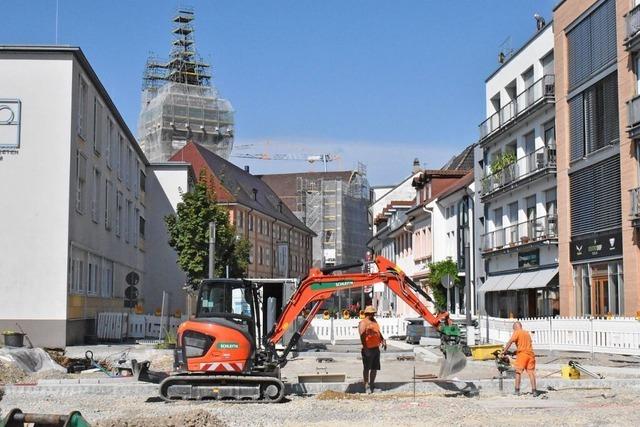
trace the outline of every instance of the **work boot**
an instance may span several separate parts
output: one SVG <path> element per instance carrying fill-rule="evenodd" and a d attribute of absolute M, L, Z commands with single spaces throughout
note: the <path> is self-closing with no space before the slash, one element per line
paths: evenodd
<path fill-rule="evenodd" d="M 541 392 L 537 390 L 533 390 L 532 393 L 533 397 L 537 397 L 543 394 Z"/>
<path fill-rule="evenodd" d="M 516 396 L 520 396 L 520 391 L 519 389 L 515 389 L 514 395 Z"/>
<path fill-rule="evenodd" d="M 373 393 L 373 389 L 371 388 L 367 388 L 366 390 L 366 394 L 371 394 Z"/>

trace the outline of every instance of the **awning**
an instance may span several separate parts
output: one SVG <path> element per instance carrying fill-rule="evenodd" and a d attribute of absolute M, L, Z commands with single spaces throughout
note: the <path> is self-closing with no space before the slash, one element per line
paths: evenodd
<path fill-rule="evenodd" d="M 538 275 L 538 271 L 527 271 L 519 274 L 515 281 L 511 285 L 508 290 L 527 289 L 531 287 L 536 287 L 537 280 L 534 279 Z"/>
<path fill-rule="evenodd" d="M 545 288 L 558 272 L 558 267 L 554 268 L 550 268 L 532 271 L 528 271 L 520 273 L 518 278 L 513 282 L 509 288 L 509 290 L 531 289 L 540 288 Z"/>
<path fill-rule="evenodd" d="M 493 292 L 506 290 L 521 273 L 513 273 L 511 274 L 507 274 L 494 276 L 490 276 L 484 284 L 480 288 L 480 292 Z"/>

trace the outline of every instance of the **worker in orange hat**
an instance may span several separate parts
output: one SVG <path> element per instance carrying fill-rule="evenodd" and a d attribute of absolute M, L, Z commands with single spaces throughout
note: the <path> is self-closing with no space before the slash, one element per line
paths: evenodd
<path fill-rule="evenodd" d="M 373 393 L 375 380 L 377 372 L 380 368 L 380 346 L 382 345 L 385 350 L 387 349 L 386 341 L 382 335 L 379 325 L 375 319 L 376 309 L 371 306 L 367 306 L 364 311 L 365 318 L 360 321 L 358 328 L 361 341 L 363 347 L 361 351 L 363 364 L 363 370 L 364 388 L 367 393 Z"/>
<path fill-rule="evenodd" d="M 535 367 L 536 361 L 532 346 L 532 339 L 530 333 L 523 329 L 521 322 L 517 321 L 513 324 L 513 334 L 509 340 L 505 345 L 503 351 L 505 354 L 512 344 L 516 343 L 516 359 L 514 363 L 514 367 L 516 372 L 515 377 L 515 394 L 520 395 L 521 374 L 524 370 L 529 377 L 533 396 L 535 397 L 540 394 L 536 388 Z"/>

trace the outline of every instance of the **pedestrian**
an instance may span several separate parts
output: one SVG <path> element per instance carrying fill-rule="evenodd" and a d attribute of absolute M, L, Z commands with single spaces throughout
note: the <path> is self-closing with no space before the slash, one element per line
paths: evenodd
<path fill-rule="evenodd" d="M 377 371 L 380 370 L 380 346 L 382 345 L 385 350 L 387 349 L 386 341 L 382 335 L 379 325 L 375 319 L 376 309 L 371 306 L 367 306 L 364 311 L 365 318 L 360 321 L 358 328 L 361 341 L 363 347 L 361 351 L 363 364 L 363 375 L 365 392 L 369 393 L 373 393 Z"/>
<path fill-rule="evenodd" d="M 536 361 L 532 346 L 532 341 L 530 333 L 523 329 L 521 322 L 517 321 L 513 324 L 513 334 L 503 349 L 503 354 L 505 354 L 511 345 L 515 343 L 516 347 L 516 359 L 514 363 L 515 371 L 515 394 L 520 395 L 521 374 L 524 370 L 529 377 L 533 396 L 536 397 L 540 394 L 537 390 L 536 386 L 535 369 Z"/>

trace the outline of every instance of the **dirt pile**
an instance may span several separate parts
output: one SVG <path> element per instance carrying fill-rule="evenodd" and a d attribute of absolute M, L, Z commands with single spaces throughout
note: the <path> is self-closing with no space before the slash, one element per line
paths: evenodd
<path fill-rule="evenodd" d="M 21 382 L 27 378 L 27 374 L 19 368 L 12 364 L 8 364 L 0 361 L 0 384 L 12 384 L 16 383 Z"/>
<path fill-rule="evenodd" d="M 165 416 L 147 417 L 138 417 L 125 419 L 121 418 L 115 419 L 99 420 L 91 425 L 98 427 L 144 427 L 148 426 L 161 427 L 222 427 L 226 425 L 212 414 L 202 410 L 193 410 L 178 414 L 174 414 Z"/>

